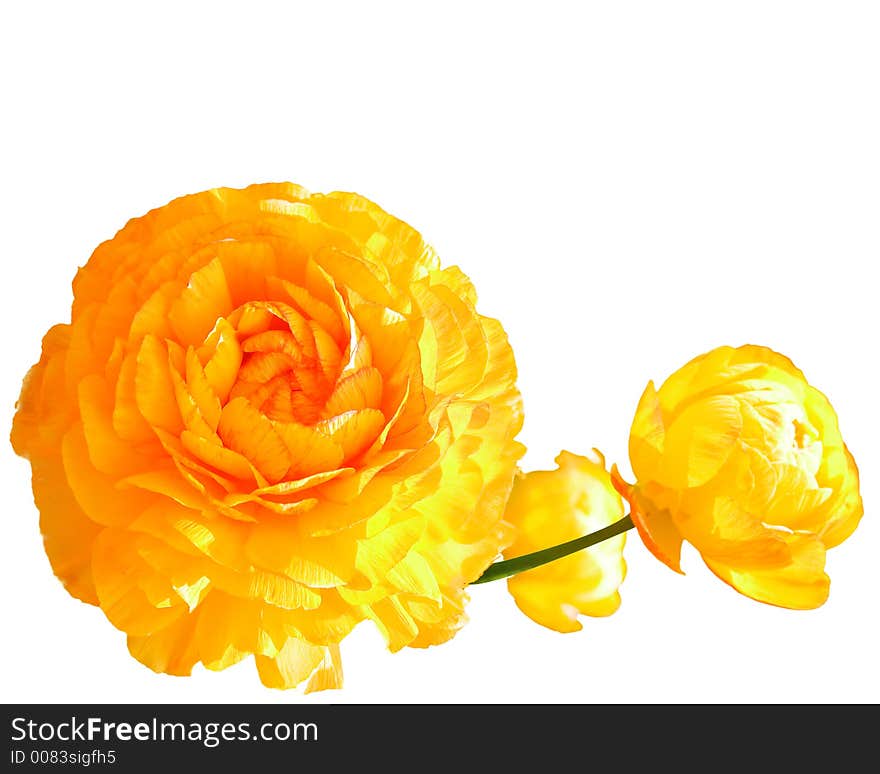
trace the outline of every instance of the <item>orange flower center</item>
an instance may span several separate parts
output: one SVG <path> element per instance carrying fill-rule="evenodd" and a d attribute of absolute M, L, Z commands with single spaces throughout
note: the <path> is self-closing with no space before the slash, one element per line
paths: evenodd
<path fill-rule="evenodd" d="M 238 330 L 242 353 L 242 364 L 229 398 L 244 397 L 265 416 L 271 420 L 312 425 L 320 420 L 339 374 L 339 352 L 328 333 L 312 320 L 306 320 L 282 304 L 254 302 L 241 312 L 247 326 L 244 331 Z M 318 353 L 316 341 L 318 334 L 327 340 L 323 353 Z"/>

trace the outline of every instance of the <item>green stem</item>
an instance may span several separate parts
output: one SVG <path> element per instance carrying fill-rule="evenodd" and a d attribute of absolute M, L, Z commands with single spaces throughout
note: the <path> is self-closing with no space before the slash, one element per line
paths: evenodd
<path fill-rule="evenodd" d="M 634 527 L 632 518 L 628 515 L 622 519 L 597 531 L 564 543 L 507 560 L 496 562 L 489 566 L 486 570 L 472 585 L 484 583 L 504 578 L 538 567 L 596 544 L 626 531 Z"/>

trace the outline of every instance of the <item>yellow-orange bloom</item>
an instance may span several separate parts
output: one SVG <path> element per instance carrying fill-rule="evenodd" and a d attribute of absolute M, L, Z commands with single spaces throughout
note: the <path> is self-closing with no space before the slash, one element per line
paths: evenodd
<path fill-rule="evenodd" d="M 563 543 L 599 530 L 624 518 L 623 501 L 613 486 L 602 455 L 595 449 L 592 456 L 586 458 L 563 450 L 556 458 L 557 470 L 535 471 L 516 477 L 505 517 L 516 529 L 515 541 L 504 551 L 505 558 L 510 559 Z M 625 575 L 625 563 L 622 555 L 626 534 L 620 534 L 588 548 L 508 578 L 508 588 L 520 609 L 537 623 L 561 632 L 580 631 L 579 615 L 606 616 L 616 611 L 620 603 L 618 589 Z"/>
<path fill-rule="evenodd" d="M 760 601 L 794 609 L 818 608 L 827 598 L 830 580 L 824 571 L 826 549 L 838 545 L 854 531 L 863 512 L 856 464 L 842 440 L 835 412 L 824 395 L 812 386 L 788 358 L 768 348 L 750 345 L 737 348 L 721 347 L 696 358 L 669 377 L 657 392 L 650 382 L 639 403 L 631 431 L 629 451 L 636 484 L 628 487 L 615 472 L 615 483 L 630 502 L 634 521 L 648 549 L 672 568 L 680 572 L 680 550 L 683 539 L 695 546 L 711 570 L 741 593 Z"/>
<path fill-rule="evenodd" d="M 26 376 L 11 434 L 14 450 L 30 459 L 45 548 L 54 570 L 73 596 L 102 608 L 111 622 L 127 634 L 130 653 L 153 670 L 183 675 L 198 662 L 218 671 L 254 653 L 261 680 L 270 687 L 291 687 L 307 680 L 309 690 L 340 686 L 339 642 L 362 620 L 373 620 L 391 649 L 445 642 L 463 623 L 464 587 L 490 564 L 510 537 L 502 512 L 523 447 L 514 440 L 522 421 L 514 357 L 500 323 L 476 313 L 474 288 L 458 268 L 443 268 L 415 230 L 354 193 L 315 195 L 285 183 L 213 190 L 181 198 L 128 223 L 114 238 L 100 245 L 75 278 L 71 323 L 54 326 L 44 337 L 42 357 Z"/>

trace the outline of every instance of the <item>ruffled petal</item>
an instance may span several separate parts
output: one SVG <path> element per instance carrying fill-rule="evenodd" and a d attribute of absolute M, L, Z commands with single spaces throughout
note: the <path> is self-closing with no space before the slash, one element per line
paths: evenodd
<path fill-rule="evenodd" d="M 823 605 L 829 595 L 830 579 L 824 571 L 825 559 L 825 548 L 821 541 L 790 535 L 787 539 L 790 550 L 791 562 L 784 567 L 764 571 L 738 568 L 704 556 L 705 563 L 716 575 L 741 593 L 755 600 L 791 609 L 813 609 Z"/>

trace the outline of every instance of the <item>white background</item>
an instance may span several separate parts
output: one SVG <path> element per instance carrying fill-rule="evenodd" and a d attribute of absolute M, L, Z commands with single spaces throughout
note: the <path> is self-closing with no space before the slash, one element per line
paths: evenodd
<path fill-rule="evenodd" d="M 346 688 L 310 697 L 262 688 L 250 661 L 218 674 L 198 667 L 191 679 L 156 675 L 129 657 L 123 639 L 98 610 L 71 599 L 53 576 L 41 547 L 27 464 L 1 443 L 2 700 L 9 702 L 876 702 L 880 697 L 878 674 L 878 448 L 877 263 L 880 253 L 880 15 L 871 2 L 445 3 L 9 3 L 0 14 L 0 181 L 3 361 L 0 408 L 5 436 L 23 376 L 50 324 L 69 319 L 72 276 L 96 246 L 132 218 L 179 195 L 217 186 L 289 179 L 315 191 L 357 190 L 421 231 L 448 264 L 459 264 L 480 290 L 480 311 L 502 319 L 516 353 L 526 411 L 524 468 L 547 467 L 561 447 L 582 452 L 597 445 L 627 473 L 626 440 L 635 403 L 649 377 L 659 381 L 691 357 L 720 344 L 761 343 L 787 353 L 830 398 L 862 474 L 866 516 L 852 538 L 829 554 L 830 600 L 818 611 L 792 613 L 741 597 L 708 573 L 694 551 L 685 551 L 683 578 L 656 562 L 631 532 L 625 554 L 629 568 L 619 612 L 568 636 L 542 629 L 519 613 L 502 582 L 473 590 L 469 623 L 451 643 L 428 650 L 387 654 L 377 632 L 365 623 L 343 645 Z"/>

